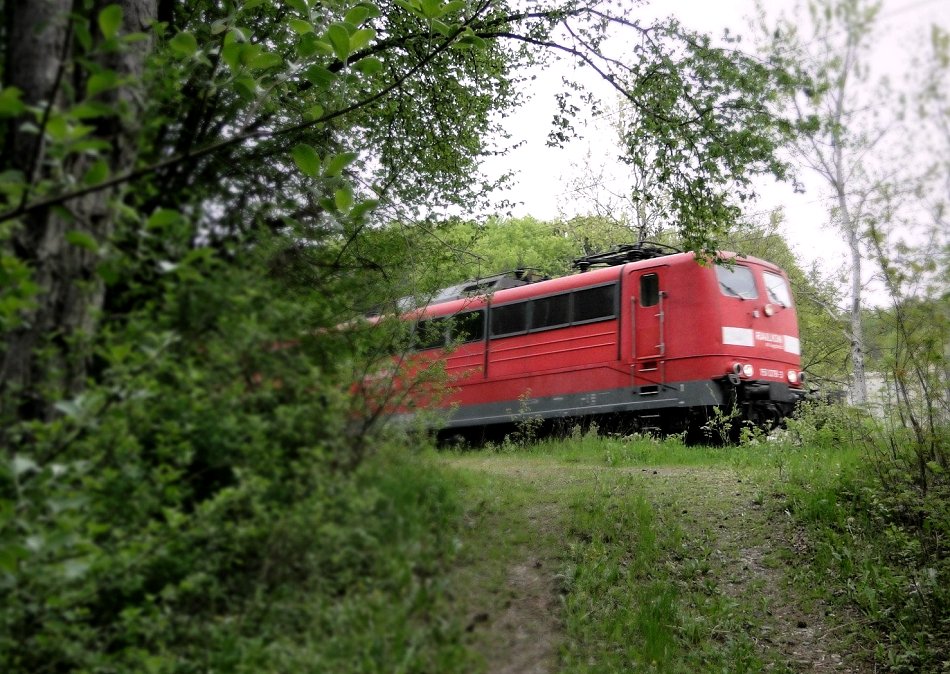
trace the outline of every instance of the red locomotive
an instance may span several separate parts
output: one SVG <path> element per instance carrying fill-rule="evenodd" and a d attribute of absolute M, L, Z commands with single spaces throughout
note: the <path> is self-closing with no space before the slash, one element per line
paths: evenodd
<path fill-rule="evenodd" d="M 446 289 L 424 308 L 406 315 L 415 321 L 417 362 L 444 358 L 452 389 L 437 405 L 446 410 L 445 430 L 509 424 L 525 416 L 548 419 L 611 415 L 630 419 L 642 427 L 695 428 L 705 423 L 715 408 L 735 409 L 742 419 L 757 424 L 772 423 L 790 414 L 796 402 L 804 395 L 797 320 L 787 279 L 780 268 L 763 260 L 723 252 L 718 263 L 701 264 L 693 253 L 670 252 L 652 245 L 636 244 L 574 261 L 581 273 L 560 278 L 538 280 L 528 272 L 502 275 Z"/>

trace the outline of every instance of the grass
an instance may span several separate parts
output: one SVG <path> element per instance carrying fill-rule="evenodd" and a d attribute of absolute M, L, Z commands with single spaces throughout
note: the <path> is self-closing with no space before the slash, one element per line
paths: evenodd
<path fill-rule="evenodd" d="M 524 445 L 508 442 L 478 452 L 444 453 L 441 460 L 465 478 L 469 528 L 464 535 L 469 571 L 466 594 L 491 585 L 476 611 L 492 616 L 469 635 L 469 644 L 481 648 L 492 671 L 517 651 L 517 644 L 499 650 L 494 599 L 517 603 L 517 592 L 506 579 L 512 567 L 527 558 L 544 558 L 550 594 L 557 597 L 557 618 L 535 626 L 557 632 L 548 670 L 567 672 L 803 671 L 821 665 L 897 672 L 944 671 L 948 638 L 946 578 L 950 564 L 940 550 L 950 525 L 945 497 L 934 488 L 922 498 L 911 490 L 890 492 L 877 482 L 881 469 L 895 471 L 833 424 L 807 435 L 756 438 L 738 447 L 687 446 L 677 440 L 645 437 L 602 437 L 589 433 Z M 547 514 L 547 525 L 538 530 L 536 514 Z"/>
<path fill-rule="evenodd" d="M 857 461 L 856 454 L 845 452 L 820 454 L 765 443 L 740 447 L 688 447 L 677 441 L 646 438 L 604 438 L 589 434 L 565 440 L 548 440 L 524 447 L 505 445 L 478 452 L 450 454 L 449 463 L 464 474 L 470 486 L 466 498 L 481 504 L 480 524 L 470 532 L 482 563 L 490 559 L 495 587 L 503 583 L 504 568 L 529 550 L 550 549 L 559 551 L 555 588 L 561 599 L 560 672 L 660 671 L 664 672 L 784 670 L 787 657 L 761 636 L 771 630 L 769 613 L 781 603 L 792 621 L 807 607 L 808 598 L 787 597 L 785 588 L 769 588 L 793 554 L 770 538 L 768 511 L 776 483 L 814 486 L 816 481 L 828 482 Z M 520 509 L 536 507 L 539 502 L 555 504 L 556 520 L 536 541 L 531 527 L 517 514 Z M 751 549 L 756 556 L 757 572 L 748 574 L 736 566 Z M 727 524 L 726 533 L 717 528 L 724 513 L 747 521 Z M 514 549 L 498 534 L 502 529 L 513 535 Z"/>

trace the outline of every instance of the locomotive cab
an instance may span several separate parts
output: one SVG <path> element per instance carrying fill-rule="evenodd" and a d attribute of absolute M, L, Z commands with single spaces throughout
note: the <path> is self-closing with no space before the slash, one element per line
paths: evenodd
<path fill-rule="evenodd" d="M 726 374 L 719 379 L 727 405 L 731 404 L 741 409 L 743 417 L 753 423 L 771 424 L 790 414 L 796 404 L 804 395 L 804 375 L 800 370 L 800 344 L 791 291 L 786 276 L 775 265 L 753 258 L 731 258 L 728 263 L 715 265 L 715 275 L 719 290 L 720 314 L 722 318 L 722 348 L 729 361 L 725 364 Z"/>

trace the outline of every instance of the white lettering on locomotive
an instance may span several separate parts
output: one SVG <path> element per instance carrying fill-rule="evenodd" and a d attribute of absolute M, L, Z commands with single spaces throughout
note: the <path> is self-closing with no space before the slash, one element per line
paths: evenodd
<path fill-rule="evenodd" d="M 780 334 L 772 333 L 761 331 L 755 331 L 754 334 L 756 341 L 764 343 L 764 347 L 780 349 L 784 348 L 785 336 Z"/>

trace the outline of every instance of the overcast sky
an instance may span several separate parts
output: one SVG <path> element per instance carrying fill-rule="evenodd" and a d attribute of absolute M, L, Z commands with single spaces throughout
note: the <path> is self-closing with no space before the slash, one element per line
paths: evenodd
<path fill-rule="evenodd" d="M 572 182 L 588 173 L 588 157 L 592 157 L 594 166 L 602 160 L 613 166 L 617 175 L 623 172 L 613 159 L 618 154 L 612 132 L 603 122 L 591 122 L 583 132 L 584 136 L 563 149 L 546 148 L 546 142 L 551 120 L 556 110 L 554 95 L 560 87 L 562 71 L 553 68 L 539 73 L 528 92 L 531 98 L 506 124 L 514 142 L 523 143 L 506 157 L 487 163 L 487 175 L 497 175 L 508 169 L 516 172 L 513 187 L 506 197 L 518 204 L 511 213 L 516 216 L 530 215 L 542 219 L 554 219 L 591 211 L 569 191 Z M 838 235 L 825 227 L 828 220 L 827 197 L 816 180 L 808 179 L 803 194 L 795 194 L 790 186 L 762 183 L 760 202 L 748 208 L 750 213 L 767 213 L 777 207 L 784 207 L 786 214 L 785 235 L 805 262 L 818 260 L 826 270 L 839 269 L 844 262 L 846 250 Z M 914 47 L 923 45 L 933 22 L 950 28 L 950 0 L 883 0 L 880 22 L 881 30 L 871 62 L 879 75 L 888 75 L 899 84 L 908 67 Z M 672 14 L 689 28 L 720 36 L 725 28 L 751 38 L 749 18 L 754 13 L 754 0 L 669 0 L 655 2 L 642 13 L 644 19 Z M 788 0 L 765 0 L 769 13 L 792 9 L 796 2 Z M 605 85 L 603 94 L 612 105 L 612 96 Z M 751 50 L 753 41 L 749 38 L 740 45 Z"/>

